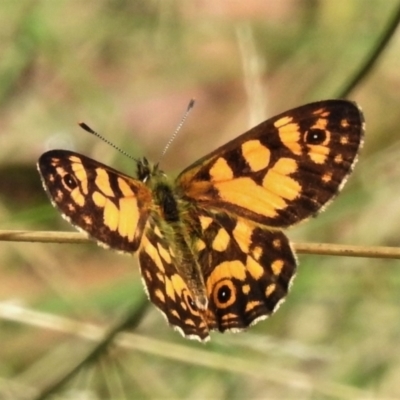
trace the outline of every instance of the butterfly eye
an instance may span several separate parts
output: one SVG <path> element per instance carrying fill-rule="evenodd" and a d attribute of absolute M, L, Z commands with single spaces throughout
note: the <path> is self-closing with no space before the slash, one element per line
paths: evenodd
<path fill-rule="evenodd" d="M 319 129 L 311 129 L 305 133 L 304 139 L 307 144 L 314 145 L 318 145 L 323 143 L 326 139 L 326 131 Z"/>
<path fill-rule="evenodd" d="M 71 190 L 75 189 L 78 185 L 78 184 L 74 176 L 70 174 L 67 174 L 63 177 L 63 181 L 66 186 Z"/>

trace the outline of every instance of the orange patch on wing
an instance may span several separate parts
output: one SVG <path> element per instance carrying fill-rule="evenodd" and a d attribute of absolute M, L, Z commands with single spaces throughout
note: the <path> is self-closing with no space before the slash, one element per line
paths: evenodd
<path fill-rule="evenodd" d="M 102 168 L 96 168 L 96 176 L 95 183 L 100 191 L 103 192 L 106 196 L 110 197 L 114 197 L 115 195 L 110 185 L 108 173 Z"/>
<path fill-rule="evenodd" d="M 293 159 L 289 158 L 282 158 L 277 161 L 272 170 L 277 173 L 281 174 L 282 175 L 288 175 L 293 173 L 297 171 L 298 170 L 298 166 L 297 162 Z"/>
<path fill-rule="evenodd" d="M 176 310 L 172 309 L 173 310 L 169 310 L 170 314 L 171 314 L 177 318 L 178 319 L 180 319 L 180 315 L 179 314 Z"/>
<path fill-rule="evenodd" d="M 104 222 L 110 230 L 115 231 L 117 230 L 119 221 L 119 211 L 116 205 L 111 201 L 107 199 L 104 205 L 104 217 L 103 215 Z"/>
<path fill-rule="evenodd" d="M 66 172 L 64 168 L 57 166 L 56 167 L 56 174 L 62 177 L 64 177 L 66 174 Z"/>
<path fill-rule="evenodd" d="M 84 206 L 85 202 L 85 198 L 82 194 L 79 188 L 80 187 L 77 187 L 71 191 L 70 194 L 75 203 L 82 207 Z"/>
<path fill-rule="evenodd" d="M 152 282 L 153 279 L 151 273 L 149 271 L 145 270 L 145 271 L 141 273 L 146 276 L 146 279 L 150 282 Z"/>
<path fill-rule="evenodd" d="M 81 159 L 78 157 L 71 155 L 69 158 L 70 162 L 73 163 L 81 163 Z M 60 160 L 58 159 L 57 159 L 58 161 Z"/>
<path fill-rule="evenodd" d="M 245 253 L 248 253 L 251 242 L 251 236 L 253 232 L 253 230 L 250 225 L 241 219 L 238 219 L 235 227 L 232 233 L 235 240 L 239 246 L 241 250 Z"/>
<path fill-rule="evenodd" d="M 196 326 L 194 322 L 192 321 L 194 320 L 189 319 L 185 319 L 184 324 L 185 322 L 185 326 L 186 325 Z"/>
<path fill-rule="evenodd" d="M 272 245 L 273 243 L 273 247 L 277 249 L 280 249 L 282 245 L 281 240 L 279 239 L 274 239 Z"/>
<path fill-rule="evenodd" d="M 104 195 L 97 191 L 94 191 L 92 195 L 92 199 L 96 206 L 102 208 L 104 207 L 107 201 L 107 199 Z"/>
<path fill-rule="evenodd" d="M 324 164 L 330 151 L 329 147 L 321 145 L 308 145 L 309 150 L 308 154 L 312 161 L 317 164 Z"/>
<path fill-rule="evenodd" d="M 293 118 L 289 116 L 285 116 L 277 120 L 274 124 L 275 127 L 278 128 L 279 128 L 292 122 Z"/>
<path fill-rule="evenodd" d="M 322 181 L 326 183 L 330 182 L 332 179 L 332 173 L 325 173 L 322 177 Z"/>
<path fill-rule="evenodd" d="M 342 119 L 340 123 L 341 127 L 346 128 L 348 128 L 350 126 L 348 120 L 346 119 Z"/>
<path fill-rule="evenodd" d="M 281 273 L 282 269 L 284 265 L 284 264 L 283 260 L 279 259 L 274 261 L 273 261 L 271 265 L 271 268 L 275 276 L 279 276 Z"/>
<path fill-rule="evenodd" d="M 300 184 L 295 180 L 287 175 L 296 171 L 297 169 L 297 164 L 295 160 L 286 158 L 281 158 L 275 165 L 265 176 L 263 182 L 263 186 L 272 194 L 279 198 L 279 201 L 274 204 L 276 204 L 276 208 L 281 209 L 287 205 L 284 199 L 293 200 L 298 197 L 302 189 Z"/>
<path fill-rule="evenodd" d="M 200 239 L 198 239 L 195 244 L 195 247 L 198 252 L 199 252 L 206 248 L 206 245 L 204 241 Z"/>
<path fill-rule="evenodd" d="M 258 261 L 260 258 L 263 252 L 263 250 L 261 246 L 257 246 L 253 248 L 252 253 L 253 258 Z"/>
<path fill-rule="evenodd" d="M 255 280 L 259 280 L 263 275 L 264 274 L 264 270 L 262 266 L 251 257 L 247 257 L 246 264 L 247 270 L 250 274 Z"/>
<path fill-rule="evenodd" d="M 334 162 L 338 164 L 342 163 L 343 161 L 343 156 L 339 154 L 340 155 L 336 155 L 334 158 Z"/>
<path fill-rule="evenodd" d="M 286 202 L 281 197 L 270 192 L 258 185 L 250 178 L 244 177 L 221 183 L 214 184 L 217 189 L 218 189 L 220 198 L 224 201 L 241 207 L 258 214 L 269 217 L 275 217 L 277 214 L 277 209 L 285 208 Z"/>
<path fill-rule="evenodd" d="M 301 153 L 300 136 L 300 128 L 298 124 L 294 123 L 288 123 L 287 125 L 283 125 L 278 128 L 279 137 L 283 144 L 295 154 L 300 155 Z M 288 119 L 286 117 L 282 119 Z M 277 121 L 278 122 L 281 120 Z M 275 125 L 276 127 L 276 122 Z"/>
<path fill-rule="evenodd" d="M 211 217 L 201 216 L 199 218 L 202 230 L 205 231 L 213 221 L 213 219 Z"/>
<path fill-rule="evenodd" d="M 175 292 L 179 294 L 178 295 L 182 297 L 182 293 L 185 289 L 189 289 L 188 288 L 185 282 L 181 276 L 177 274 L 175 274 L 171 276 L 172 287 L 173 286 Z"/>
<path fill-rule="evenodd" d="M 89 215 L 85 215 L 84 217 L 83 215 L 83 221 L 86 223 L 84 224 L 91 225 L 93 221 L 91 217 Z"/>
<path fill-rule="evenodd" d="M 234 175 L 232 170 L 228 164 L 225 158 L 221 157 L 219 157 L 215 162 L 212 167 L 211 167 L 209 172 L 211 180 L 216 182 L 229 180 L 233 179 Z"/>
<path fill-rule="evenodd" d="M 140 215 L 139 210 L 136 199 L 131 197 L 132 198 L 121 198 L 119 201 L 119 209 L 114 217 L 116 219 L 118 219 L 118 231 L 121 236 L 127 237 L 129 241 L 133 241 Z M 109 203 L 113 203 L 110 200 Z"/>
<path fill-rule="evenodd" d="M 142 240 L 142 246 L 144 250 L 157 267 L 161 272 L 165 273 L 164 265 L 163 264 L 158 251 L 154 245 L 150 242 L 146 236 L 144 236 Z M 166 282 L 169 279 L 165 279 Z"/>
<path fill-rule="evenodd" d="M 165 297 L 163 293 L 160 291 L 162 290 L 156 289 L 154 293 L 155 297 L 156 297 L 163 303 L 165 303 Z"/>
<path fill-rule="evenodd" d="M 242 290 L 243 293 L 247 295 L 250 291 L 250 285 L 246 284 L 247 285 L 243 285 Z"/>
<path fill-rule="evenodd" d="M 316 110 L 312 113 L 315 115 L 318 115 L 322 117 L 326 117 L 325 118 L 329 116 L 331 112 L 329 111 L 325 108 L 320 108 Z"/>
<path fill-rule="evenodd" d="M 323 130 L 325 131 L 327 126 L 328 120 L 325 118 L 319 118 L 313 126 L 311 126 L 311 129 L 318 129 Z"/>
<path fill-rule="evenodd" d="M 267 286 L 265 293 L 266 297 L 268 297 L 274 292 L 276 288 L 276 284 L 271 284 Z"/>
<path fill-rule="evenodd" d="M 160 238 L 164 237 L 163 236 L 161 233 L 161 232 L 158 226 L 154 226 L 153 231 L 154 234 Z"/>
<path fill-rule="evenodd" d="M 224 228 L 220 228 L 212 243 L 212 248 L 217 251 L 222 252 L 226 250 L 228 246 L 230 241 L 230 237 Z"/>
<path fill-rule="evenodd" d="M 230 313 L 223 315 L 221 318 L 222 320 L 226 320 L 237 319 L 237 315 L 232 313 Z"/>
<path fill-rule="evenodd" d="M 71 167 L 77 179 L 80 181 L 83 192 L 86 196 L 88 193 L 88 183 L 86 170 L 84 168 L 79 159 L 78 161 L 74 162 L 71 163 Z M 69 157 L 72 162 L 71 158 L 77 158 L 75 157 Z"/>
<path fill-rule="evenodd" d="M 248 312 L 261 305 L 261 302 L 257 301 L 249 301 L 246 305 L 245 311 Z"/>
<path fill-rule="evenodd" d="M 253 172 L 259 171 L 265 168 L 269 165 L 271 153 L 269 149 L 263 145 L 261 143 L 259 140 L 248 140 L 242 144 L 241 148 L 243 156 Z"/>
<path fill-rule="evenodd" d="M 163 273 L 158 272 L 157 271 L 156 276 L 159 281 L 164 283 L 165 281 L 165 275 L 161 274 Z"/>
<path fill-rule="evenodd" d="M 176 293 L 174 289 L 174 286 L 171 280 L 172 279 L 166 278 L 165 283 L 165 291 L 168 297 L 174 301 L 175 301 Z"/>
<path fill-rule="evenodd" d="M 172 262 L 171 256 L 169 252 L 159 243 L 157 243 L 157 248 L 160 255 L 167 264 L 171 264 Z"/>
<path fill-rule="evenodd" d="M 58 189 L 56 192 L 54 198 L 55 196 L 55 199 L 59 202 L 63 199 L 64 195 L 64 193 L 60 190 Z"/>
<path fill-rule="evenodd" d="M 117 178 L 118 184 L 118 185 L 123 195 L 123 196 L 128 197 L 135 196 L 135 194 L 125 180 L 120 177 Z"/>

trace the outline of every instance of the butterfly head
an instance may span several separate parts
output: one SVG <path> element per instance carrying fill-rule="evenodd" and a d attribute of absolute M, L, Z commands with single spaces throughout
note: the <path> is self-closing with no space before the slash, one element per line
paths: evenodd
<path fill-rule="evenodd" d="M 141 181 L 146 183 L 150 181 L 151 181 L 152 178 L 157 178 L 164 177 L 166 176 L 164 172 L 159 168 L 159 164 L 151 164 L 146 158 L 142 158 L 142 159 L 137 160 L 137 178 Z"/>

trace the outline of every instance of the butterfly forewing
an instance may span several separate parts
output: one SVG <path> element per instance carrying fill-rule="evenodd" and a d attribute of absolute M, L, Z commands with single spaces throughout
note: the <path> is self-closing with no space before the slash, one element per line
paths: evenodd
<path fill-rule="evenodd" d="M 53 150 L 43 154 L 38 161 L 38 167 L 45 188 L 54 204 L 68 221 L 91 236 L 104 245 L 120 251 L 133 252 L 137 250 L 140 244 L 142 233 L 148 217 L 152 196 L 150 191 L 143 183 L 89 158 L 73 152 L 61 150 Z"/>
<path fill-rule="evenodd" d="M 354 103 L 342 100 L 330 100 L 310 104 L 288 111 L 264 122 L 203 158 L 182 172 L 177 179 L 177 184 L 181 189 L 184 196 L 205 207 L 226 211 L 264 225 L 279 227 L 286 227 L 315 214 L 337 194 L 351 171 L 362 143 L 364 126 L 362 114 Z"/>

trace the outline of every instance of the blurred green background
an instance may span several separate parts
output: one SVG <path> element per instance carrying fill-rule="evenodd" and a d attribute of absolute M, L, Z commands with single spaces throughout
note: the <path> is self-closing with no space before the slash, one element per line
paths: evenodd
<path fill-rule="evenodd" d="M 174 174 L 208 152 L 270 116 L 308 102 L 337 96 L 372 51 L 400 4 L 395 0 L 320 1 L 316 0 L 246 1 L 199 0 L 195 1 L 152 1 L 2 0 L 0 6 L 0 229 L 71 230 L 45 196 L 34 164 L 43 151 L 53 148 L 73 149 L 131 174 L 134 163 L 76 126 L 82 120 L 133 155 L 157 161 L 192 96 L 197 104 L 162 162 L 163 169 Z M 400 398 L 400 262 L 392 260 L 301 255 L 298 274 L 288 299 L 275 316 L 238 335 L 213 333 L 211 343 L 204 345 L 186 340 L 167 326 L 161 314 L 150 303 L 138 327 L 126 339 L 125 347 L 114 346 L 95 364 L 85 366 L 77 376 L 57 391 L 53 398 L 106 399 L 309 399 Z M 128 308 L 134 308 L 144 295 L 136 259 L 104 250 L 94 245 L 80 245 L 2 242 L 0 248 L 0 399 L 38 399 L 42 390 L 86 351 L 87 343 L 80 334 L 96 335 L 96 331 L 85 331 L 62 318 L 109 327 Z M 287 232 L 291 240 L 366 245 L 400 246 L 400 35 L 396 33 L 373 69 L 349 97 L 362 105 L 367 123 L 366 142 L 357 167 L 341 195 L 321 216 Z"/>

